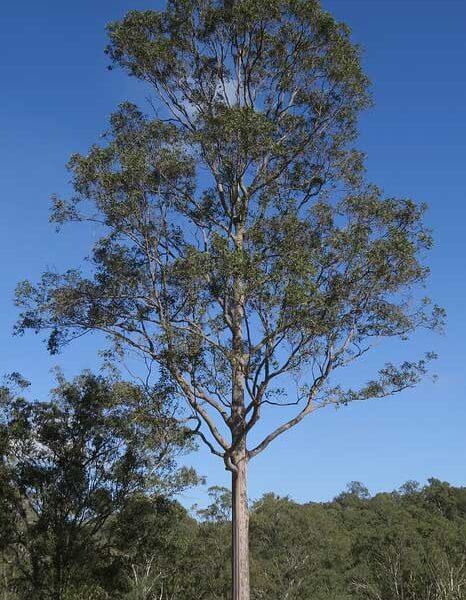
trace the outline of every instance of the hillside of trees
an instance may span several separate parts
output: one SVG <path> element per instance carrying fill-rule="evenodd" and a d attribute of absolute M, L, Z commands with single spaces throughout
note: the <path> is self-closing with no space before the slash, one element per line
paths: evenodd
<path fill-rule="evenodd" d="M 230 516 L 231 496 L 229 490 L 215 487 L 209 490 L 211 502 L 207 507 L 188 510 L 175 499 L 179 491 L 199 481 L 194 473 L 176 468 L 176 456 L 191 444 L 174 426 L 170 433 L 170 415 L 156 411 L 156 397 L 133 385 L 109 382 L 88 373 L 71 382 L 60 379 L 48 402 L 29 402 L 13 389 L 26 387 L 19 376 L 13 377 L 15 385 L 2 387 L 0 433 L 1 448 L 0 487 L 1 600 L 129 599 L 134 600 L 224 600 L 230 594 Z M 269 493 L 251 504 L 252 594 L 256 600 L 358 600 L 459 600 L 466 597 L 466 488 L 457 488 L 433 478 L 423 487 L 409 481 L 397 491 L 371 496 L 362 484 L 354 482 L 331 502 L 302 504 Z M 151 409 L 150 430 L 146 417 L 148 405 Z"/>

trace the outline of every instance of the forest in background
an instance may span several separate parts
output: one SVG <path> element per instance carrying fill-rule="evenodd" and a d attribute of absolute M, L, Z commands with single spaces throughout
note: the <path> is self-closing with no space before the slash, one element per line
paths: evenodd
<path fill-rule="evenodd" d="M 122 599 L 133 600 L 223 600 L 229 598 L 231 538 L 230 523 L 231 491 L 213 486 L 209 491 L 211 502 L 206 508 L 188 510 L 177 501 L 176 494 L 200 481 L 194 472 L 176 468 L 176 457 L 193 446 L 152 392 L 120 381 L 109 381 L 86 372 L 71 383 L 61 377 L 47 402 L 27 402 L 22 391 L 26 384 L 17 374 L 1 389 L 0 454 L 0 489 L 1 599 L 74 600 Z M 252 595 L 256 600 L 353 600 L 459 600 L 466 597 L 466 490 L 432 478 L 425 487 L 410 481 L 394 492 L 371 495 L 361 483 L 353 482 L 331 502 L 298 504 L 289 498 L 268 494 L 251 503 Z"/>

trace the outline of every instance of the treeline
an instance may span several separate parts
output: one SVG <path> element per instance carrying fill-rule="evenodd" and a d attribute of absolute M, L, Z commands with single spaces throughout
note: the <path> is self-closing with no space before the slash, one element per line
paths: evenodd
<path fill-rule="evenodd" d="M 79 600 L 116 599 L 139 600 L 227 600 L 230 593 L 230 494 L 222 488 L 210 488 L 211 504 L 203 510 L 187 510 L 175 500 L 176 493 L 198 481 L 194 472 L 176 469 L 176 455 L 191 448 L 191 440 L 173 422 L 166 402 L 160 402 L 159 391 L 85 374 L 71 383 L 60 378 L 51 398 L 44 402 L 29 402 L 17 390 L 26 386 L 18 375 L 1 392 L 0 444 L 1 448 L 0 485 L 1 600 Z M 260 600 L 458 600 L 466 598 L 466 490 L 432 479 L 424 488 L 410 481 L 396 491 L 371 497 L 362 484 L 354 483 L 331 502 L 301 504 L 269 493 L 251 505 L 251 535 L 253 599 Z"/>

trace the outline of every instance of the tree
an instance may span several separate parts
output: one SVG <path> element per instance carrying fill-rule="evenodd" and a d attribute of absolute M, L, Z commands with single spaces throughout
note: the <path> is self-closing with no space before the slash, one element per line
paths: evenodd
<path fill-rule="evenodd" d="M 128 598 L 159 598 L 165 600 L 174 599 L 178 600 L 189 599 L 192 589 L 189 572 L 186 568 L 186 562 L 199 554 L 201 545 L 195 543 L 198 530 L 197 523 L 176 501 L 160 496 L 150 498 L 145 493 L 132 498 L 114 520 L 110 524 L 105 533 L 110 539 L 115 554 L 120 557 L 119 561 L 120 569 L 115 570 L 124 575 L 122 588 L 129 592 Z M 115 585 L 115 572 L 111 576 L 111 584 Z M 151 592 L 143 594 L 144 589 Z"/>
<path fill-rule="evenodd" d="M 1 390 L 0 423 L 1 452 L 0 475 L 2 486 L 0 493 L 1 518 L 9 524 L 0 531 L 0 543 L 13 557 L 18 574 L 16 583 L 26 596 L 43 599 L 61 600 L 79 576 L 79 570 L 84 569 L 89 574 L 96 573 L 106 554 L 106 542 L 101 533 L 109 519 L 124 508 L 134 494 L 164 490 L 169 479 L 175 481 L 173 456 L 182 439 L 160 405 L 153 399 L 151 420 L 139 418 L 141 406 L 145 404 L 145 389 L 120 382 L 112 383 L 86 372 L 71 383 L 61 379 L 49 402 L 29 402 L 6 386 Z"/>
<path fill-rule="evenodd" d="M 444 314 L 417 293 L 428 275 L 423 253 L 431 247 L 431 237 L 422 220 L 425 207 L 405 198 L 385 198 L 380 189 L 365 182 L 362 154 L 354 149 L 358 113 L 369 105 L 368 81 L 361 69 L 359 49 L 351 42 L 349 29 L 323 10 L 317 0 L 169 0 L 165 11 L 134 11 L 109 27 L 108 57 L 131 75 L 150 84 L 155 95 L 156 114 L 148 117 L 130 103 L 123 104 L 111 119 L 105 145 L 94 145 L 87 155 L 73 155 L 69 164 L 76 196 L 69 201 L 55 197 L 52 220 L 58 224 L 87 221 L 102 226 L 102 236 L 93 249 L 94 276 L 73 269 L 62 275 L 46 272 L 38 285 L 22 282 L 16 296 L 22 312 L 17 331 L 50 329 L 49 349 L 53 351 L 82 332 L 99 331 L 111 338 L 118 353 L 131 348 L 158 365 L 162 382 L 173 395 L 185 399 L 194 430 L 232 474 L 233 522 L 233 600 L 249 600 L 247 464 L 275 439 L 321 407 L 386 396 L 417 384 L 431 356 L 383 366 L 378 375 L 356 390 L 329 380 L 333 373 L 367 354 L 376 339 L 406 338 L 419 327 L 436 327 Z M 295 406 L 295 416 L 288 416 L 260 440 L 254 430 L 266 409 Z"/>
<path fill-rule="evenodd" d="M 369 500 L 362 500 L 358 506 L 347 504 L 343 509 L 347 528 L 351 531 L 354 566 L 349 578 L 352 583 L 350 587 L 355 597 L 360 598 L 394 600 L 398 598 L 413 600 L 434 600 L 447 599 L 454 600 L 463 597 L 466 584 L 464 533 L 465 523 L 464 500 L 465 490 L 460 488 L 454 489 L 437 480 L 429 480 L 429 485 L 422 488 L 414 482 L 407 482 L 399 492 L 379 494 Z M 447 513 L 435 509 L 431 502 L 431 493 L 438 487 L 449 490 L 449 505 L 455 509 Z"/>
<path fill-rule="evenodd" d="M 314 503 L 300 505 L 287 498 L 281 498 L 271 494 L 267 494 L 254 504 L 251 511 L 251 535 L 252 579 L 254 583 L 254 596 L 259 599 L 276 600 L 296 600 L 300 599 L 327 600 L 331 599 L 348 600 L 345 587 L 345 575 L 351 560 L 351 539 L 341 522 L 341 516 L 339 510 L 330 510 L 331 504 L 325 505 Z"/>
<path fill-rule="evenodd" d="M 213 486 L 208 489 L 208 495 L 211 502 L 205 509 L 196 509 L 197 516 L 202 520 L 207 522 L 226 523 L 231 520 L 231 491 L 226 488 L 218 486 Z"/>

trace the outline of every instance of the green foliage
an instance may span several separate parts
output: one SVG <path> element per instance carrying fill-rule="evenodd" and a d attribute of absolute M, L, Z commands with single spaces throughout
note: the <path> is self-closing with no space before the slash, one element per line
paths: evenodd
<path fill-rule="evenodd" d="M 269 493 L 251 506 L 252 597 L 256 600 L 266 598 L 272 600 L 353 600 L 370 599 L 397 600 L 401 598 L 412 600 L 459 600 L 464 598 L 466 580 L 464 535 L 466 530 L 465 489 L 452 487 L 437 480 L 431 480 L 424 488 L 409 485 L 394 493 L 381 493 L 372 498 L 362 484 L 354 482 L 332 502 L 301 504 Z M 225 600 L 229 598 L 229 574 L 228 529 L 221 511 L 225 501 L 221 490 L 212 490 L 212 498 L 217 500 L 208 509 L 207 522 L 189 522 L 186 550 L 176 554 L 174 568 L 183 574 L 183 581 L 174 597 L 184 600 L 199 598 Z M 168 599 L 174 588 L 168 585 L 166 589 Z M 217 514 L 219 519 L 208 517 Z"/>
<path fill-rule="evenodd" d="M 16 332 L 48 330 L 50 352 L 85 332 L 103 332 L 117 358 L 129 349 L 135 351 L 160 378 L 155 391 L 163 406 L 182 421 L 181 436 L 198 435 L 235 475 L 239 491 L 248 460 L 265 450 L 271 442 L 319 408 L 390 395 L 417 384 L 426 373 L 433 353 L 396 364 L 388 361 L 373 378 L 352 388 L 331 381 L 336 371 L 365 356 L 377 339 L 407 340 L 417 329 L 441 327 L 445 313 L 422 296 L 429 272 L 425 258 L 433 243 L 424 221 L 425 207 L 408 198 L 387 198 L 379 188 L 365 180 L 364 156 L 354 147 L 359 113 L 370 105 L 369 84 L 348 27 L 336 21 L 316 0 L 168 0 L 164 11 L 131 11 L 120 21 L 110 25 L 107 53 L 112 64 L 150 85 L 155 97 L 155 115 L 148 116 L 130 102 L 123 103 L 111 118 L 102 143 L 70 158 L 69 168 L 75 193 L 71 199 L 54 198 L 52 219 L 59 227 L 70 222 L 88 222 L 100 232 L 91 254 L 91 269 L 44 274 L 39 284 L 20 283 L 16 303 L 22 309 Z M 436 533 L 446 516 L 423 514 L 430 493 L 442 510 L 458 510 L 449 492 L 433 483 L 423 491 L 372 499 L 355 483 L 331 505 L 300 507 L 286 499 L 265 498 L 251 511 L 255 598 L 382 598 L 424 598 L 446 581 L 433 577 L 447 563 L 461 575 L 461 563 L 447 555 L 445 540 L 428 541 L 414 526 L 405 502 L 423 505 L 416 518 Z M 135 522 L 130 508 L 120 510 L 109 526 L 121 559 L 109 562 L 107 581 L 115 581 L 115 592 L 135 597 L 226 599 L 229 587 L 228 497 L 217 489 L 199 525 L 172 507 L 167 511 L 181 528 L 172 540 L 159 507 L 138 498 L 144 529 L 123 542 L 124 519 Z M 295 405 L 296 413 L 252 443 L 253 430 L 268 408 Z M 246 581 L 246 526 L 235 530 L 242 577 Z M 141 422 L 131 414 L 128 426 L 134 441 L 153 416 Z M 110 476 L 118 481 L 137 460 L 132 454 Z M 234 515 L 247 524 L 244 494 L 240 494 Z M 377 510 L 383 502 L 394 520 L 389 529 Z M 396 529 L 399 518 L 408 524 L 404 532 Z M 108 492 L 95 496 L 104 505 Z M 297 397 L 287 397 L 297 386 Z"/>
<path fill-rule="evenodd" d="M 0 466 L 0 544 L 12 566 L 10 587 L 23 595 L 45 600 L 63 598 L 81 581 L 80 570 L 84 569 L 92 574 L 96 565 L 112 564 L 103 531 L 112 517 L 122 511 L 135 494 L 176 491 L 188 482 L 187 473 L 176 473 L 175 454 L 180 451 L 182 438 L 156 396 L 145 389 L 119 381 L 108 381 L 87 372 L 70 383 L 59 375 L 58 384 L 48 402 L 30 402 L 15 393 L 11 386 L 0 389 L 0 435 L 1 443 Z"/>
<path fill-rule="evenodd" d="M 407 338 L 420 327 L 441 327 L 444 312 L 420 296 L 429 272 L 424 258 L 433 241 L 423 222 L 425 207 L 408 198 L 387 198 L 377 186 L 366 183 L 362 155 L 354 147 L 359 113 L 370 104 L 367 79 L 361 68 L 359 48 L 352 43 L 349 29 L 323 10 L 318 1 L 300 0 L 169 0 L 164 11 L 130 11 L 124 19 L 109 26 L 108 56 L 113 63 L 152 86 L 157 102 L 157 117 L 148 117 L 128 101 L 113 114 L 103 145 L 94 145 L 86 155 L 74 154 L 69 163 L 75 194 L 71 200 L 55 199 L 51 220 L 58 224 L 88 221 L 103 228 L 92 254 L 93 275 L 71 270 L 64 274 L 46 273 L 39 284 L 20 283 L 16 300 L 23 311 L 16 330 L 50 330 L 49 349 L 54 352 L 79 333 L 94 331 L 106 333 L 118 355 L 130 347 L 156 363 L 173 396 L 186 400 L 194 429 L 231 470 L 240 449 L 252 458 L 278 436 L 319 407 L 390 395 L 418 383 L 434 354 L 399 364 L 387 363 L 374 378 L 354 389 L 330 385 L 332 373 L 365 355 L 377 338 Z M 267 407 L 287 403 L 282 392 L 298 377 L 297 416 L 248 449 L 247 437 Z"/>
<path fill-rule="evenodd" d="M 363 484 L 354 482 L 332 502 L 300 504 L 268 493 L 251 506 L 252 596 L 256 600 L 401 600 L 463 600 L 466 589 L 466 490 L 433 479 L 423 488 L 410 481 L 398 491 L 370 496 Z M 108 553 L 93 553 L 92 560 L 84 561 L 81 554 L 72 556 L 72 571 L 77 573 L 62 596 L 63 600 L 105 600 L 109 598 L 124 600 L 198 600 L 225 600 L 229 599 L 230 573 L 229 524 L 224 511 L 229 502 L 223 489 L 212 489 L 212 502 L 201 521 L 193 519 L 177 502 L 163 497 L 132 494 L 120 509 L 107 520 L 99 535 L 99 543 Z M 5 600 L 20 600 L 31 596 L 31 591 L 17 586 L 11 551 L 5 548 L 2 555 L 0 593 Z M 53 569 L 49 563 L 42 562 L 45 577 Z M 42 590 L 35 590 L 35 597 L 48 598 Z M 27 554 L 17 555 L 27 563 Z"/>
<path fill-rule="evenodd" d="M 345 591 L 345 580 L 344 575 L 351 548 L 351 539 L 347 532 L 341 529 L 338 512 L 322 510 L 321 506 L 312 504 L 301 506 L 286 498 L 277 498 L 271 494 L 261 499 L 253 508 L 251 530 L 253 565 L 252 565 L 254 597 L 275 599 L 288 598 L 312 598 L 318 600 L 337 597 Z"/>
<path fill-rule="evenodd" d="M 231 491 L 225 488 L 217 486 L 212 486 L 208 491 L 209 498 L 211 499 L 211 503 L 206 508 L 197 510 L 197 515 L 201 520 L 209 522 L 224 523 L 228 522 L 231 518 L 232 502 L 232 496 Z"/>

